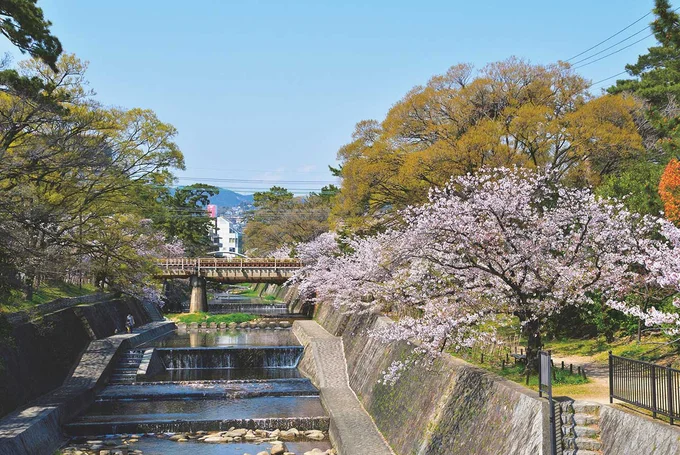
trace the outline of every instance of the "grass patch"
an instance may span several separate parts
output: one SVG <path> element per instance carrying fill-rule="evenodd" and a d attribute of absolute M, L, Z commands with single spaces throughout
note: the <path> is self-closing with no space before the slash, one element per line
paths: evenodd
<path fill-rule="evenodd" d="M 607 343 L 604 337 L 589 339 L 578 339 L 556 340 L 546 342 L 545 349 L 551 349 L 554 356 L 566 356 L 577 355 L 591 358 L 595 361 L 601 363 L 607 362 L 609 349 L 615 355 L 645 361 L 655 362 L 661 360 L 667 361 L 675 359 L 674 366 L 679 363 L 677 358 L 680 354 L 676 345 L 666 344 L 670 339 L 660 334 L 644 335 L 639 344 L 634 337 L 622 337 L 611 343 Z"/>
<path fill-rule="evenodd" d="M 176 322 L 180 322 L 189 324 L 195 322 L 200 324 L 204 322 L 209 323 L 226 323 L 228 324 L 234 322 L 236 323 L 247 322 L 258 319 L 260 316 L 243 313 L 220 314 L 214 315 L 207 313 L 178 313 L 176 314 L 171 314 L 165 315 L 170 319 Z"/>
<path fill-rule="evenodd" d="M 465 360 L 479 367 L 494 373 L 502 377 L 527 387 L 526 380 L 526 368 L 524 364 L 518 363 L 514 363 L 506 364 L 505 368 L 502 368 L 502 364 L 490 363 L 481 363 L 472 361 L 466 358 Z M 591 381 L 583 378 L 580 374 L 573 374 L 566 370 L 562 370 L 559 368 L 553 368 L 554 376 L 552 381 L 554 393 L 566 393 L 573 386 L 587 384 Z M 528 387 L 534 390 L 538 391 L 538 375 L 534 374 L 529 377 L 529 382 Z"/>
<path fill-rule="evenodd" d="M 59 298 L 77 297 L 94 293 L 98 290 L 94 285 L 88 284 L 83 284 L 82 288 L 77 285 L 58 282 L 60 283 L 46 283 L 35 289 L 31 300 L 25 300 L 20 290 L 13 291 L 7 302 L 0 302 L 0 312 L 5 312 L 9 313 L 31 309 L 37 305 L 49 302 Z"/>
<path fill-rule="evenodd" d="M 267 295 L 262 298 L 266 301 L 272 302 L 277 301 L 277 300 L 276 296 L 272 295 Z"/>
<path fill-rule="evenodd" d="M 250 297 L 257 298 L 261 297 L 259 293 L 252 289 L 246 289 L 248 290 L 238 291 L 234 293 L 234 294 L 245 297 Z"/>

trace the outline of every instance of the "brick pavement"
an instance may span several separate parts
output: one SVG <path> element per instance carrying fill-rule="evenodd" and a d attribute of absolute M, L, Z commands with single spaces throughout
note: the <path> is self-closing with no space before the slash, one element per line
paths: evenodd
<path fill-rule="evenodd" d="M 395 455 L 349 385 L 342 339 L 331 335 L 315 321 L 295 321 L 293 327 L 294 332 L 305 347 L 305 353 L 300 368 L 304 373 L 308 375 L 319 389 L 322 402 L 331 417 L 331 439 L 340 455 Z"/>

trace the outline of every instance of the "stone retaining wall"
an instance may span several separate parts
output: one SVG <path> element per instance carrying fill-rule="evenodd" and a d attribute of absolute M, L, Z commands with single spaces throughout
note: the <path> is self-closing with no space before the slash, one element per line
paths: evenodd
<path fill-rule="evenodd" d="M 603 445 L 604 454 L 633 455 L 680 455 L 680 429 L 663 422 L 639 415 L 610 406 L 603 406 L 600 411 L 600 438 Z"/>
<path fill-rule="evenodd" d="M 63 383 L 81 354 L 91 340 L 103 338 L 125 330 L 124 323 L 127 314 L 133 314 L 138 325 L 152 320 L 142 304 L 131 298 L 106 299 L 98 303 L 89 302 L 94 296 L 88 296 L 87 303 L 81 301 L 76 305 L 72 300 L 64 309 L 32 319 L 28 322 L 20 322 L 10 326 L 10 338 L 0 346 L 0 417 L 8 413 L 20 405 L 57 387 Z"/>
<path fill-rule="evenodd" d="M 382 384 L 383 371 L 395 360 L 405 361 L 412 358 L 412 347 L 405 343 L 383 344 L 369 337 L 367 331 L 381 324 L 390 324 L 389 319 L 373 315 L 347 316 L 327 306 L 322 306 L 317 313 L 317 321 L 330 332 L 342 337 L 347 361 L 350 385 L 386 439 L 397 454 L 455 455 L 460 454 L 494 455 L 503 453 L 532 455 L 549 453 L 548 444 L 549 404 L 535 393 L 509 381 L 449 356 L 443 356 L 428 368 L 418 367 L 407 369 L 393 386 Z"/>
<path fill-rule="evenodd" d="M 92 303 L 110 300 L 116 296 L 110 293 L 96 293 L 78 297 L 64 298 L 56 299 L 50 302 L 38 305 L 29 310 L 12 313 L 5 316 L 7 320 L 10 324 L 16 325 L 27 322 L 34 318 L 38 317 L 77 305 L 85 303 Z"/>

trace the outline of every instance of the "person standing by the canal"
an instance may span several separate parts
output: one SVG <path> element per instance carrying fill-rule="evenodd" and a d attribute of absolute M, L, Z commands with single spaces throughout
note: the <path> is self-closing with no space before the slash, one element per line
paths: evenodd
<path fill-rule="evenodd" d="M 132 315 L 133 314 L 128 314 L 126 318 L 126 323 L 125 323 L 127 331 L 127 333 L 131 333 L 132 328 L 133 328 L 135 323 L 134 318 Z"/>

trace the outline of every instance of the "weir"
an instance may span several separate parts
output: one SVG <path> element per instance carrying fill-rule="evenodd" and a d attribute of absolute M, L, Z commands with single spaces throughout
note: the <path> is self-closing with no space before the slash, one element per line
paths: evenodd
<path fill-rule="evenodd" d="M 221 369 L 272 368 L 296 368 L 303 351 L 302 346 L 262 346 L 258 347 L 252 346 L 250 347 L 207 347 L 195 348 L 191 347 L 181 348 L 161 348 L 155 349 L 167 370 Z"/>
<path fill-rule="evenodd" d="M 298 367 L 304 349 L 290 329 L 279 329 L 244 328 L 233 330 L 179 330 L 141 346 L 144 358 L 132 383 L 111 384 L 99 393 L 94 403 L 77 419 L 65 426 L 65 431 L 72 436 L 71 444 L 87 444 L 91 441 L 123 440 L 121 434 L 139 434 L 139 438 L 124 445 L 130 450 L 164 454 L 183 453 L 237 455 L 262 452 L 271 448 L 270 435 L 273 430 L 303 432 L 282 442 L 288 452 L 300 455 L 315 448 L 325 451 L 331 448 L 327 435 L 331 421 L 320 400 L 318 389 L 307 379 L 301 377 Z M 212 432 L 216 435 L 227 434 L 234 429 L 259 431 L 260 437 L 238 438 L 215 446 L 198 442 L 199 432 Z M 321 430 L 325 436 L 323 440 L 305 440 L 304 431 Z M 186 435 L 185 443 L 170 441 L 168 434 Z M 143 436 L 147 433 L 160 436 Z"/>

